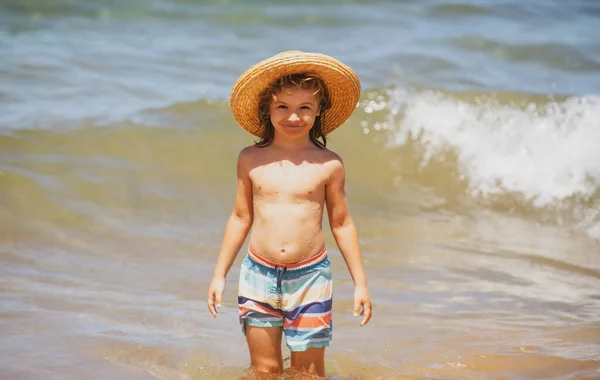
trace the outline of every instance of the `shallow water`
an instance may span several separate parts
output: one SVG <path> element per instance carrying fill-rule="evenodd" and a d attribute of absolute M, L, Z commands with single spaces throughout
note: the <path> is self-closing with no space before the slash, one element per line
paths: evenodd
<path fill-rule="evenodd" d="M 327 353 L 327 373 L 336 379 L 600 379 L 600 98 L 600 42 L 595 36 L 600 12 L 595 1 L 467 2 L 430 1 L 268 2 L 132 1 L 120 4 L 96 0 L 36 2 L 0 0 L 0 311 L 0 377 L 8 379 L 232 379 L 241 376 L 248 364 L 245 343 L 237 323 L 236 290 L 238 264 L 229 275 L 224 305 L 216 321 L 206 312 L 205 297 L 225 223 L 232 206 L 236 154 L 253 139 L 236 126 L 227 104 L 227 94 L 238 75 L 253 62 L 284 49 L 319 50 L 340 58 L 355 68 L 364 85 L 358 109 L 344 127 L 332 134 L 328 145 L 345 159 L 350 209 L 357 225 L 375 307 L 373 322 L 361 329 L 351 312 L 352 282 L 329 231 L 326 236 L 335 276 L 334 339 Z"/>

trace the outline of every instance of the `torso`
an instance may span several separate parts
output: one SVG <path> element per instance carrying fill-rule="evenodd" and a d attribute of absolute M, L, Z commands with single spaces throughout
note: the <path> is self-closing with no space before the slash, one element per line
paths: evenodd
<path fill-rule="evenodd" d="M 327 150 L 313 147 L 291 154 L 269 147 L 264 148 L 252 148 L 251 168 L 249 174 L 252 185 L 254 222 L 249 244 L 257 253 L 271 261 L 281 263 L 294 263 L 318 254 L 324 247 L 324 239 L 322 231 L 322 223 L 327 181 L 331 172 L 329 162 L 338 158 L 335 154 Z"/>

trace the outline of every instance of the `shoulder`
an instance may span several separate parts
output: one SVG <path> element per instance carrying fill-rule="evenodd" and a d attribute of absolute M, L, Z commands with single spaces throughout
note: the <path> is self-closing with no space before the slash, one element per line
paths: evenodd
<path fill-rule="evenodd" d="M 343 168 L 343 161 L 340 155 L 339 155 L 333 151 L 326 148 L 322 149 L 320 149 L 323 159 L 323 163 L 327 166 L 332 169 L 339 168 Z"/>
<path fill-rule="evenodd" d="M 243 162 L 250 161 L 258 157 L 260 149 L 264 150 L 264 148 L 259 148 L 254 145 L 250 145 L 252 146 L 247 146 L 245 147 L 239 152 L 238 159 L 239 162 Z"/>
<path fill-rule="evenodd" d="M 238 157 L 238 168 L 243 169 L 249 170 L 252 165 L 258 154 L 258 149 L 261 149 L 254 146 L 247 146 L 240 150 Z"/>
<path fill-rule="evenodd" d="M 320 149 L 320 153 L 322 158 L 322 164 L 328 173 L 329 177 L 343 177 L 345 169 L 343 161 L 340 155 L 328 149 Z"/>
<path fill-rule="evenodd" d="M 252 156 L 256 154 L 259 148 L 254 145 L 249 145 L 251 146 L 247 146 L 241 149 L 239 153 L 239 158 L 247 158 Z"/>

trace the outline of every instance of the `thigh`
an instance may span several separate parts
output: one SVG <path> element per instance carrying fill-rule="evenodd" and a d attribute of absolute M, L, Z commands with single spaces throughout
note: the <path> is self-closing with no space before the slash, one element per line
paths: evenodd
<path fill-rule="evenodd" d="M 321 377 L 325 377 L 325 362 L 324 364 L 325 347 L 320 348 L 310 348 L 304 351 L 291 352 L 291 365 L 296 371 L 313 375 L 317 375 Z"/>
<path fill-rule="evenodd" d="M 281 345 L 283 332 L 281 327 L 259 327 L 250 325 L 246 325 L 246 337 L 250 354 L 251 363 L 251 367 L 255 370 L 262 372 L 275 373 L 282 373 L 283 369 L 283 365 Z"/>
<path fill-rule="evenodd" d="M 332 278 L 329 260 L 325 260 L 312 268 L 308 268 L 293 274 L 289 274 L 287 280 L 283 285 L 283 299 L 284 331 L 289 349 L 294 352 L 301 352 L 313 348 L 318 349 L 328 346 L 332 336 Z"/>

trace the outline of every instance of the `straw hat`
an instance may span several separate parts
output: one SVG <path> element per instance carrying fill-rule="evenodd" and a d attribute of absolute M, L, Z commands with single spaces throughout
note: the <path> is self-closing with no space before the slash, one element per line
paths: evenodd
<path fill-rule="evenodd" d="M 259 121 L 259 100 L 262 93 L 270 86 L 273 81 L 282 76 L 302 73 L 316 76 L 323 80 L 329 92 L 332 107 L 327 110 L 322 130 L 325 135 L 333 131 L 346 121 L 357 105 L 360 95 L 360 81 L 352 69 L 338 60 L 323 54 L 298 51 L 286 51 L 255 64 L 242 74 L 234 85 L 230 97 L 230 105 L 234 116 L 238 123 L 245 129 L 256 136 L 262 137 L 264 130 Z"/>

